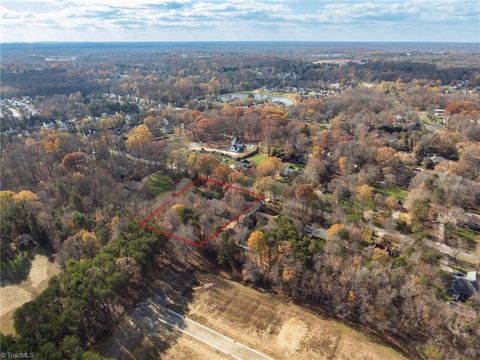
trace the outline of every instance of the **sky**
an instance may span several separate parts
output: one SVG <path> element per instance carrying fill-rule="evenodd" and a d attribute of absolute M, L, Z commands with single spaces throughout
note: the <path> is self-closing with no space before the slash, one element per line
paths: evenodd
<path fill-rule="evenodd" d="M 0 5 L 0 38 L 2 42 L 75 41 L 421 41 L 444 42 L 480 42 L 480 0 L 292 0 L 87 0 L 1 0 Z"/>

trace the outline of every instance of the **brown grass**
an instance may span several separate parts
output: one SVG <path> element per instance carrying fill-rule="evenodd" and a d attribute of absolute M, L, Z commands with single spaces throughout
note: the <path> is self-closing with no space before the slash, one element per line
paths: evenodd
<path fill-rule="evenodd" d="M 206 283 L 214 282 L 215 286 L 199 289 L 195 291 L 188 316 L 220 332 L 269 355 L 276 359 L 341 359 L 390 360 L 405 359 L 405 357 L 391 348 L 372 339 L 366 335 L 337 321 L 323 318 L 292 304 L 224 279 L 210 275 L 201 275 L 200 280 Z"/>
<path fill-rule="evenodd" d="M 50 262 L 46 256 L 37 254 L 32 261 L 30 272 L 27 279 L 16 285 L 9 285 L 0 287 L 0 330 L 5 333 L 14 333 L 13 322 L 12 316 L 15 310 L 26 302 L 30 301 L 47 287 L 49 279 L 60 272 L 60 268 L 57 264 Z"/>

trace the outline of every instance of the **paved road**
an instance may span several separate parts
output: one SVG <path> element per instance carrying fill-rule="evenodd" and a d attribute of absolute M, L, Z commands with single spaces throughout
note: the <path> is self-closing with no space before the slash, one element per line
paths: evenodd
<path fill-rule="evenodd" d="M 460 249 L 457 249 L 443 243 L 438 242 L 426 239 L 423 239 L 423 242 L 428 246 L 436 249 L 441 252 L 450 256 L 455 257 L 460 260 L 476 265 L 480 265 L 480 256 Z M 395 235 L 402 239 L 405 242 L 413 244 L 416 241 L 411 237 L 401 233 L 397 231 L 389 231 L 370 224 L 370 228 L 375 231 L 376 234 L 380 236 L 390 234 Z"/>
<path fill-rule="evenodd" d="M 162 305 L 162 300 L 158 298 L 147 300 L 139 305 L 132 315 L 135 320 L 144 324 L 146 323 L 150 329 L 160 331 L 158 325 L 163 324 L 180 331 L 224 353 L 237 360 L 273 360 L 272 358 L 234 340 L 213 330 L 169 309 Z"/>
<path fill-rule="evenodd" d="M 463 261 L 468 262 L 475 265 L 480 265 L 480 256 L 476 255 L 472 253 L 457 249 L 442 243 L 424 239 L 424 242 L 431 247 L 435 248 L 439 251 Z"/>
<path fill-rule="evenodd" d="M 211 152 L 224 154 L 225 155 L 231 156 L 235 158 L 239 156 L 240 155 L 244 155 L 244 153 L 238 153 L 230 151 L 218 149 L 202 146 L 200 144 L 196 143 L 191 143 L 189 147 L 190 150 L 199 151 Z"/>

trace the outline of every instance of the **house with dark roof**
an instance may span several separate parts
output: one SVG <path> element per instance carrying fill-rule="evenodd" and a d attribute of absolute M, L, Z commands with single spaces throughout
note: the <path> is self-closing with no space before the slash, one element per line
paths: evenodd
<path fill-rule="evenodd" d="M 298 175 L 299 173 L 299 171 L 293 167 L 291 165 L 280 172 L 280 176 L 287 178 L 292 178 Z"/>
<path fill-rule="evenodd" d="M 26 246 L 32 243 L 34 239 L 32 235 L 28 234 L 22 234 L 18 236 L 17 236 L 15 240 L 15 245 L 16 243 L 17 248 L 21 248 Z"/>
<path fill-rule="evenodd" d="M 469 272 L 466 276 L 462 274 L 457 273 L 453 274 L 453 277 L 450 282 L 450 286 L 448 290 L 450 295 L 454 301 L 462 301 L 466 300 L 472 296 L 478 291 L 480 291 L 480 274 L 476 272 Z"/>
<path fill-rule="evenodd" d="M 241 140 L 237 135 L 232 141 L 231 144 L 230 151 L 240 153 L 244 151 L 245 146 Z"/>
<path fill-rule="evenodd" d="M 309 225 L 306 225 L 304 228 L 303 233 L 306 235 L 311 238 L 322 239 L 327 239 L 327 234 L 325 229 Z"/>

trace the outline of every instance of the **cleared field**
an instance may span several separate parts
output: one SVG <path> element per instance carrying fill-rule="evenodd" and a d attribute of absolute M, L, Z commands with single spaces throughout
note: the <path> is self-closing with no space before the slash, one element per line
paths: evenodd
<path fill-rule="evenodd" d="M 406 359 L 402 354 L 362 333 L 337 321 L 323 318 L 292 304 L 217 276 L 206 274 L 197 274 L 196 280 L 199 286 L 194 287 L 184 316 L 275 359 L 302 359 L 334 359 L 395 360 Z M 129 316 L 99 348 L 103 355 L 123 359 L 155 358 L 170 359 L 226 359 L 225 355 L 211 347 L 156 320 L 153 314 L 145 313 L 145 307 L 138 306 Z M 174 296 L 174 303 L 179 304 L 186 299 Z M 158 292 L 164 294 L 166 288 L 159 285 Z"/>
<path fill-rule="evenodd" d="M 187 316 L 226 335 L 240 340 L 245 344 L 277 359 L 380 359 L 385 360 L 406 359 L 402 354 L 362 333 L 337 321 L 323 318 L 315 315 L 295 305 L 281 301 L 271 296 L 215 276 L 209 275 L 205 275 L 198 277 L 201 282 L 215 284 L 212 286 L 201 288 L 195 291 Z"/>
<path fill-rule="evenodd" d="M 0 328 L 3 333 L 14 333 L 13 322 L 12 316 L 14 311 L 25 303 L 31 300 L 47 287 L 48 281 L 51 277 L 57 274 L 61 271 L 58 265 L 49 261 L 45 255 L 36 254 L 32 261 L 30 271 L 27 279 L 18 284 L 4 286 L 0 287 Z"/>

